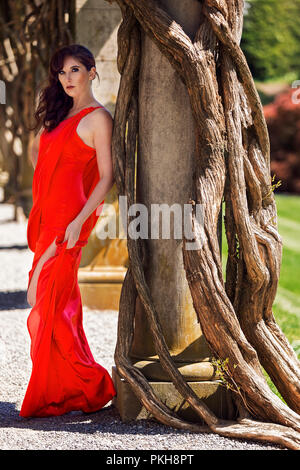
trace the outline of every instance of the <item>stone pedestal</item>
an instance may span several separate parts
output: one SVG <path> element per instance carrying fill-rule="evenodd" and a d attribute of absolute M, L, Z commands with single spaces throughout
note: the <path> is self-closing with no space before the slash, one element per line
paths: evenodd
<path fill-rule="evenodd" d="M 119 303 L 122 285 L 127 269 L 122 267 L 115 266 L 98 266 L 91 271 L 90 267 L 80 269 L 79 276 L 79 283 L 83 305 L 84 305 L 91 309 L 104 310 L 119 310 Z"/>
<path fill-rule="evenodd" d="M 229 391 L 217 381 L 199 381 L 197 382 L 188 382 L 191 387 L 198 397 L 215 413 L 217 417 L 227 419 L 233 419 L 236 411 Z M 134 393 L 130 385 L 119 374 L 115 366 L 112 369 L 112 378 L 118 394 L 113 398 L 112 403 L 118 410 L 122 421 L 126 422 L 131 420 L 148 419 L 152 417 L 148 411 L 141 403 Z M 182 418 L 192 422 L 196 422 L 204 424 L 201 418 L 181 396 L 172 382 L 158 381 L 149 381 L 150 384 L 154 391 L 155 395 L 163 401 L 169 408 L 177 413 Z"/>

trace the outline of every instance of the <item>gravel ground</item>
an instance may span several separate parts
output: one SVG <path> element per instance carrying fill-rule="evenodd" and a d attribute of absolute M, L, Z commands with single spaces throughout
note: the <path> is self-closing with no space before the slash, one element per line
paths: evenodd
<path fill-rule="evenodd" d="M 7 204 L 0 204 L 0 356 L 0 446 L 1 450 L 54 449 L 58 450 L 67 449 L 73 450 L 80 449 L 134 450 L 138 449 L 171 450 L 260 450 L 281 449 L 278 446 L 225 438 L 212 433 L 203 435 L 169 428 L 152 420 L 141 420 L 123 424 L 117 410 L 109 403 L 101 411 L 88 415 L 75 411 L 59 417 L 37 418 L 25 419 L 18 416 L 31 371 L 31 363 L 29 353 L 30 342 L 26 322 L 30 310 L 26 300 L 26 291 L 29 272 L 34 254 L 28 249 L 26 239 L 26 222 L 12 222 L 13 207 Z M 117 311 L 97 311 L 84 308 L 84 328 L 95 360 L 110 371 L 114 363 L 113 359 L 117 328 Z"/>

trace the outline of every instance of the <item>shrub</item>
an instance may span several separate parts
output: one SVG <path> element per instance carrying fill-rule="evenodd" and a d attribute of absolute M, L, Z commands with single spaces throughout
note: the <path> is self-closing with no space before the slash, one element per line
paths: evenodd
<path fill-rule="evenodd" d="M 300 193 L 300 104 L 294 103 L 292 98 L 296 90 L 291 88 L 286 92 L 279 94 L 272 103 L 264 106 L 264 112 L 269 132 L 271 151 L 271 174 L 276 174 L 276 181 L 281 179 L 282 183 L 278 188 L 276 192 L 288 192 L 298 194 Z"/>

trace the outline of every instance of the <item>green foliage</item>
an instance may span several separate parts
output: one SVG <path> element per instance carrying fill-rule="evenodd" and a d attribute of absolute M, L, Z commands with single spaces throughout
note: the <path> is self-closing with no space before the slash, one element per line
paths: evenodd
<path fill-rule="evenodd" d="M 286 404 L 285 400 L 283 398 L 274 384 L 265 370 L 262 367 L 262 371 L 264 376 L 266 380 L 268 385 L 273 393 L 276 395 Z"/>
<path fill-rule="evenodd" d="M 270 190 L 268 193 L 265 197 L 267 197 L 278 187 L 282 184 L 281 180 L 280 179 L 278 182 L 271 185 Z M 272 178 L 272 183 L 274 180 L 276 175 L 274 174 Z"/>
<path fill-rule="evenodd" d="M 224 360 L 213 356 L 211 362 L 215 369 L 216 378 L 220 381 L 220 383 L 232 392 L 237 393 L 240 397 L 246 409 L 247 408 L 251 415 L 251 411 L 240 388 L 237 384 L 234 379 L 233 373 L 229 366 L 229 359 L 228 357 Z M 232 369 L 235 369 L 237 366 L 237 364 L 233 364 Z"/>
<path fill-rule="evenodd" d="M 235 382 L 228 367 L 229 358 L 228 357 L 224 360 L 217 358 L 213 357 L 211 361 L 212 365 L 214 366 L 217 379 L 219 379 L 226 388 L 231 390 L 235 392 L 239 392 L 240 388 Z M 234 364 L 233 367 L 236 368 L 238 364 Z"/>
<path fill-rule="evenodd" d="M 274 79 L 292 72 L 298 72 L 300 63 L 300 0 L 247 0 L 245 6 L 243 32 L 241 42 L 241 47 L 245 55 L 253 77 L 260 80 Z"/>

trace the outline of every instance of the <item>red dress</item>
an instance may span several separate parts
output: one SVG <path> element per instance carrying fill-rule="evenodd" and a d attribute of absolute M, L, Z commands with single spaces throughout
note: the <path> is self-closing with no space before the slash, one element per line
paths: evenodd
<path fill-rule="evenodd" d="M 21 417 L 61 415 L 72 410 L 91 412 L 101 409 L 116 393 L 113 382 L 107 370 L 95 361 L 89 347 L 82 325 L 82 305 L 77 276 L 83 246 L 87 244 L 89 236 L 103 208 L 104 199 L 83 224 L 78 241 L 73 248 L 67 249 L 67 240 L 63 242 L 66 228 L 81 210 L 100 178 L 99 174 L 95 149 L 84 143 L 75 130 L 81 118 L 100 106 L 85 108 L 75 115 L 60 122 L 58 126 L 50 132 L 44 130 L 40 138 L 39 152 L 32 183 L 33 203 L 27 226 L 27 238 L 29 249 L 35 253 L 31 270 L 29 272 L 28 288 L 35 268 L 41 256 L 56 237 L 56 252 L 43 265 L 37 282 L 36 302 L 28 317 L 27 325 L 31 340 L 32 372 L 20 413 Z"/>

